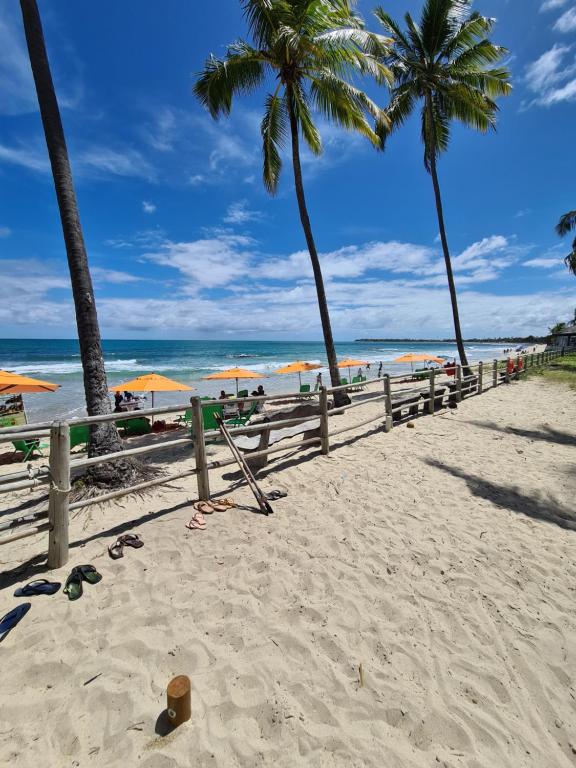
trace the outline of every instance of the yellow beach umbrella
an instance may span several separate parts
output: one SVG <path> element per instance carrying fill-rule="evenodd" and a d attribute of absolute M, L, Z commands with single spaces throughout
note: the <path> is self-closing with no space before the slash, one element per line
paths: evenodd
<path fill-rule="evenodd" d="M 302 385 L 301 376 L 302 373 L 318 369 L 322 367 L 321 365 L 302 361 L 296 361 L 274 371 L 275 374 L 293 374 L 297 373 L 299 376 L 300 387 Z"/>
<path fill-rule="evenodd" d="M 154 407 L 154 392 L 161 392 L 192 391 L 194 388 L 187 385 L 154 373 L 150 373 L 136 378 L 132 380 L 110 387 L 110 391 L 117 392 L 127 391 L 146 392 L 151 392 L 152 396 L 152 407 Z"/>
<path fill-rule="evenodd" d="M 251 370 L 239 368 L 232 368 L 202 377 L 204 380 L 220 380 L 235 379 L 236 383 L 236 394 L 238 394 L 238 383 L 239 379 L 256 379 L 265 378 L 263 375 Z"/>
<path fill-rule="evenodd" d="M 54 392 L 60 385 L 47 382 L 31 378 L 2 370 L 0 373 L 0 394 L 4 395 L 9 394 L 40 393 L 38 392 Z"/>
<path fill-rule="evenodd" d="M 349 376 L 350 382 L 352 379 L 351 368 L 358 366 L 359 367 L 367 365 L 369 361 L 362 360 L 350 359 L 346 359 L 337 364 L 339 368 L 348 368 L 349 372 Z"/>

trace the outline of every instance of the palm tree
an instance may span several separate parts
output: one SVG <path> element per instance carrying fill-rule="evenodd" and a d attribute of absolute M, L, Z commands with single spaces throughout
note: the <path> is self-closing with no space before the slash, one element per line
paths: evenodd
<path fill-rule="evenodd" d="M 425 0 L 419 25 L 414 21 L 409 13 L 405 14 L 406 32 L 402 31 L 397 23 L 379 7 L 375 13 L 394 43 L 384 61 L 391 70 L 395 80 L 390 102 L 386 110 L 388 121 L 381 124 L 379 131 L 384 145 L 391 132 L 400 127 L 421 103 L 421 134 L 424 147 L 424 164 L 432 179 L 440 234 L 451 300 L 456 341 L 461 364 L 468 369 L 460 322 L 456 289 L 446 232 L 437 169 L 437 158 L 449 145 L 451 120 L 457 120 L 467 126 L 483 132 L 496 127 L 497 105 L 493 99 L 511 92 L 507 68 L 489 66 L 499 61 L 506 52 L 504 48 L 493 44 L 488 38 L 495 20 L 470 12 L 471 0 Z"/>
<path fill-rule="evenodd" d="M 310 256 L 316 287 L 321 321 L 332 385 L 338 387 L 340 380 L 322 272 L 305 199 L 300 156 L 300 134 L 314 155 L 322 152 L 321 138 L 313 118 L 312 109 L 345 129 L 358 131 L 378 147 L 379 139 L 368 119 L 386 121 L 385 115 L 364 93 L 349 81 L 355 73 L 372 75 L 379 82 L 390 81 L 390 72 L 380 60 L 389 40 L 364 30 L 361 20 L 352 10 L 352 3 L 348 0 L 244 0 L 242 6 L 254 44 L 239 39 L 228 47 L 226 56 L 223 60 L 210 56 L 194 87 L 195 94 L 214 118 L 230 113 L 233 96 L 254 91 L 269 74 L 274 78 L 274 89 L 266 97 L 264 115 L 261 123 L 264 185 L 272 195 L 276 192 L 282 165 L 281 152 L 289 136 L 296 194 L 301 222 Z"/>
<path fill-rule="evenodd" d="M 559 236 L 563 237 L 571 231 L 576 230 L 576 211 L 574 210 L 563 215 L 560 219 L 556 227 L 556 231 Z M 567 267 L 572 274 L 576 275 L 576 237 L 572 244 L 572 252 L 566 256 L 564 260 Z"/>
<path fill-rule="evenodd" d="M 36 0 L 20 0 L 27 44 L 52 171 L 65 243 L 71 280 L 83 372 L 87 411 L 90 416 L 108 414 L 111 410 L 93 287 L 89 268 L 65 138 L 45 45 L 41 21 Z M 133 475 L 134 463 L 124 460 L 93 467 L 90 473 L 94 484 L 108 487 L 128 484 Z M 90 431 L 89 456 L 95 456 L 120 451 L 124 447 L 113 422 L 93 425 Z"/>

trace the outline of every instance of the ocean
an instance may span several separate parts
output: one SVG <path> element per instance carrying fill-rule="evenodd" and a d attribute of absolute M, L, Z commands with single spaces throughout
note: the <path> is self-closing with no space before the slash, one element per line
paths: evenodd
<path fill-rule="evenodd" d="M 260 382 L 267 391 L 295 391 L 298 387 L 298 375 L 274 375 L 274 370 L 296 360 L 302 360 L 327 365 L 323 342 L 241 341 L 203 341 L 107 340 L 102 343 L 110 387 L 146 373 L 155 372 L 193 386 L 199 395 L 217 396 L 223 387 L 228 392 L 235 392 L 235 382 L 203 381 L 202 376 L 232 367 L 242 367 L 266 375 L 266 380 L 240 382 L 241 388 L 255 389 Z M 25 395 L 24 400 L 29 422 L 59 418 L 74 418 L 85 414 L 82 375 L 78 342 L 74 340 L 53 340 L 0 340 L 0 368 L 59 384 L 61 388 L 53 393 Z M 456 355 L 455 344 L 437 342 L 338 342 L 336 348 L 339 359 L 356 358 L 371 362 L 370 375 L 375 376 L 380 362 L 384 364 L 384 372 L 398 374 L 411 368 L 391 363 L 395 358 L 409 351 L 452 357 Z M 470 360 L 491 359 L 502 354 L 504 346 L 475 344 L 467 347 Z M 190 396 L 187 392 L 177 393 L 159 393 L 155 395 L 155 405 L 185 404 Z M 303 382 L 314 383 L 317 371 L 303 375 Z M 324 367 L 324 382 L 329 381 Z"/>

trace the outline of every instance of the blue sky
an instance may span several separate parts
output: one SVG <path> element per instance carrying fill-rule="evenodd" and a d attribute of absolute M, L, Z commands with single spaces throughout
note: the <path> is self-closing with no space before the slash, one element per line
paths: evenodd
<path fill-rule="evenodd" d="M 64 121 L 104 338 L 210 338 L 321 339 L 314 288 L 296 209 L 290 165 L 286 162 L 278 196 L 271 198 L 262 187 L 259 125 L 265 90 L 235 102 L 232 117 L 215 123 L 194 100 L 190 88 L 208 53 L 224 55 L 226 44 L 246 32 L 238 0 L 197 3 L 172 0 L 134 4 L 105 0 L 92 6 L 67 0 L 40 3 L 48 49 Z M 574 130 L 576 119 L 576 0 L 476 0 L 474 8 L 499 20 L 492 38 L 509 49 L 514 93 L 502 101 L 498 133 L 483 136 L 457 127 L 439 167 L 449 239 L 454 258 L 465 335 L 541 333 L 556 320 L 570 318 L 576 306 L 576 283 L 561 263 L 570 246 L 558 240 L 552 229 L 560 214 L 576 206 Z M 418 122 L 414 120 L 392 139 L 385 154 L 375 152 L 364 139 L 320 123 L 326 151 L 320 159 L 304 155 L 304 173 L 311 218 L 322 260 L 336 339 L 347 340 L 362 336 L 451 336 L 452 327 L 430 179 L 423 167 Z M 0 0 L 0 285 L 0 337 L 71 337 L 76 333 L 63 242 L 17 2 Z M 407 9 L 418 14 L 421 2 L 392 0 L 382 5 L 397 18 Z M 358 7 L 371 28 L 373 3 L 362 0 Z M 370 87 L 370 94 L 384 106 L 386 90 Z"/>

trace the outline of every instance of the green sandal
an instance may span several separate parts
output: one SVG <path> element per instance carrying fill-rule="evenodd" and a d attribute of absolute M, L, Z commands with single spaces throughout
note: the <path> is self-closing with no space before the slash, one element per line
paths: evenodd
<path fill-rule="evenodd" d="M 77 600 L 83 595 L 82 574 L 75 566 L 72 570 L 66 581 L 63 591 L 68 597 L 69 600 Z"/>
<path fill-rule="evenodd" d="M 80 574 L 82 578 L 90 584 L 94 585 L 102 580 L 102 575 L 97 571 L 93 565 L 81 565 L 76 567 Z"/>

